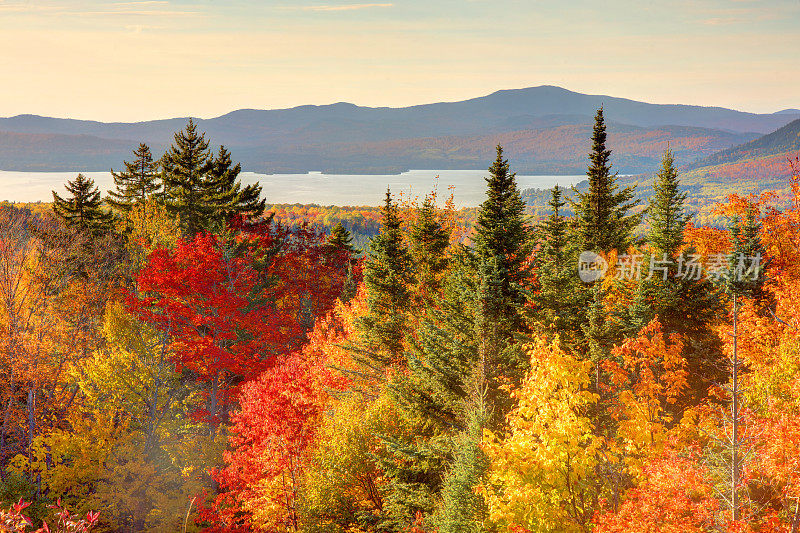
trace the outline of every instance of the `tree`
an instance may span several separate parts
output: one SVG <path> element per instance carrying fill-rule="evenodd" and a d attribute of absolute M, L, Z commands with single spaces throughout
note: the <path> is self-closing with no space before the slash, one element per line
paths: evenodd
<path fill-rule="evenodd" d="M 436 208 L 432 196 L 426 196 L 422 206 L 418 210 L 416 219 L 411 227 L 409 237 L 409 246 L 414 265 L 422 299 L 435 295 L 440 291 L 443 275 L 448 265 L 448 259 L 446 252 L 449 246 L 450 233 L 437 219 Z"/>
<path fill-rule="evenodd" d="M 742 489 L 743 451 L 746 443 L 742 431 L 745 420 L 742 414 L 740 380 L 741 365 L 738 350 L 740 299 L 761 296 L 764 281 L 761 261 L 764 255 L 760 237 L 760 225 L 756 218 L 755 207 L 747 205 L 745 222 L 737 216 L 732 217 L 730 228 L 732 253 L 729 260 L 728 270 L 720 280 L 725 291 L 732 297 L 733 334 L 733 344 L 730 359 L 730 383 L 728 389 L 730 397 L 729 434 L 725 438 L 730 458 L 729 468 L 730 472 L 729 498 L 725 498 L 730 509 L 733 522 L 739 521 L 741 511 L 740 493 Z M 746 261 L 751 261 L 748 269 Z"/>
<path fill-rule="evenodd" d="M 142 142 L 133 153 L 136 159 L 132 162 L 124 162 L 125 170 L 118 172 L 111 171 L 116 187 L 116 191 L 109 191 L 105 202 L 117 209 L 128 213 L 135 204 L 144 204 L 150 198 L 157 194 L 161 187 L 158 170 L 159 163 L 154 161 L 149 147 Z"/>
<path fill-rule="evenodd" d="M 632 242 L 632 231 L 639 223 L 642 216 L 628 213 L 639 202 L 634 200 L 634 187 L 625 187 L 619 191 L 616 182 L 616 174 L 611 174 L 610 156 L 612 151 L 606 148 L 606 128 L 602 106 L 596 113 L 592 139 L 592 148 L 589 155 L 590 163 L 587 171 L 588 181 L 588 190 L 584 193 L 573 187 L 577 200 L 572 202 L 576 215 L 576 229 L 578 240 L 583 250 L 599 252 L 606 252 L 615 250 L 619 253 L 624 253 Z"/>
<path fill-rule="evenodd" d="M 368 313 L 362 318 L 361 323 L 369 348 L 373 353 L 372 357 L 381 367 L 401 362 L 406 323 L 406 315 L 409 309 L 410 299 L 409 285 L 413 282 L 414 276 L 411 257 L 403 237 L 397 206 L 392 201 L 391 192 L 387 189 L 385 202 L 382 208 L 382 222 L 380 233 L 371 240 L 369 255 L 364 266 L 364 280 L 368 297 Z"/>
<path fill-rule="evenodd" d="M 487 180 L 487 198 L 481 205 L 475 228 L 474 245 L 475 255 L 481 263 L 495 265 L 497 275 L 499 304 L 497 310 L 498 316 L 507 317 L 513 331 L 523 327 L 520 315 L 521 308 L 526 299 L 529 269 L 528 261 L 532 248 L 532 236 L 524 215 L 525 205 L 516 186 L 515 173 L 510 173 L 508 161 L 503 159 L 503 149 L 499 144 L 496 148 L 496 158 L 489 170 L 490 176 Z"/>
<path fill-rule="evenodd" d="M 609 512 L 598 515 L 595 533 L 636 533 L 644 531 L 663 533 L 673 532 L 700 533 L 720 530 L 717 518 L 718 505 L 713 496 L 713 488 L 708 479 L 707 472 L 701 465 L 695 450 L 690 450 L 688 454 L 680 454 L 675 450 L 670 449 L 665 451 L 661 456 L 647 466 L 645 470 L 646 480 L 642 485 L 630 491 L 625 502 L 617 513 Z"/>
<path fill-rule="evenodd" d="M 598 464 L 597 450 L 602 441 L 593 434 L 589 411 L 598 400 L 597 395 L 588 391 L 592 363 L 578 360 L 562 350 L 557 341 L 549 343 L 541 338 L 536 338 L 530 352 L 530 371 L 513 395 L 519 404 L 508 414 L 508 428 L 501 434 L 487 432 L 484 438 L 484 448 L 490 463 L 486 481 L 481 488 L 489 508 L 489 519 L 495 524 L 511 530 L 516 526 L 521 531 L 559 531 L 576 532 L 588 530 L 596 508 L 598 485 L 593 477 Z"/>
<path fill-rule="evenodd" d="M 233 217 L 239 216 L 246 220 L 255 220 L 263 214 L 266 200 L 260 198 L 262 189 L 258 183 L 242 186 L 238 178 L 241 171 L 241 164 L 233 165 L 230 152 L 221 145 L 219 151 L 214 159 L 208 175 L 203 182 L 204 199 L 208 204 L 210 223 L 218 226 L 230 222 Z"/>
<path fill-rule="evenodd" d="M 185 129 L 174 134 L 174 143 L 163 156 L 161 162 L 165 202 L 172 212 L 178 215 L 186 235 L 192 237 L 202 229 L 204 222 L 209 215 L 210 205 L 204 189 L 204 184 L 208 174 L 215 166 L 209 150 L 209 144 L 204 133 L 198 135 L 197 128 L 191 118 Z"/>
<path fill-rule="evenodd" d="M 534 256 L 534 262 L 538 291 L 534 299 L 536 319 L 551 330 L 559 332 L 563 336 L 579 336 L 581 332 L 580 324 L 584 306 L 580 304 L 579 297 L 581 293 L 574 267 L 577 259 L 573 244 L 569 241 L 568 222 L 563 216 L 561 210 L 566 203 L 562 195 L 564 190 L 556 185 L 552 190 L 549 205 L 552 213 L 535 228 L 540 246 Z"/>
<path fill-rule="evenodd" d="M 655 267 L 652 274 L 639 280 L 631 320 L 631 329 L 636 332 L 658 315 L 666 330 L 701 336 L 709 324 L 720 310 L 718 293 L 707 279 L 697 279 L 689 264 L 697 259 L 695 247 L 687 245 L 684 235 L 685 228 L 691 217 L 684 208 L 686 193 L 681 191 L 672 152 L 668 150 L 664 153 L 661 169 L 655 178 L 654 191 L 648 210 L 651 225 L 647 240 L 650 248 L 649 263 Z"/>
<path fill-rule="evenodd" d="M 102 233 L 110 229 L 112 215 L 101 208 L 102 202 L 100 192 L 92 180 L 79 173 L 76 179 L 68 182 L 65 188 L 72 196 L 65 199 L 53 191 L 53 212 L 70 227 L 96 234 Z"/>
<path fill-rule="evenodd" d="M 352 243 L 352 237 L 349 231 L 345 229 L 341 222 L 337 222 L 336 226 L 332 229 L 327 241 L 329 245 L 337 249 L 341 249 L 353 254 L 361 252 L 355 248 Z"/>

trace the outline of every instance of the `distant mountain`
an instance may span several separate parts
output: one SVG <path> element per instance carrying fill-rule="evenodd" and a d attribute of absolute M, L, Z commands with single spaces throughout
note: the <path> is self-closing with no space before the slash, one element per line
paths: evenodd
<path fill-rule="evenodd" d="M 46 133 L 12 133 L 0 131 L 0 169 L 6 170 L 49 171 L 60 171 L 107 170 L 120 167 L 123 159 L 130 159 L 131 150 L 133 146 L 132 141 L 113 139 L 106 139 L 88 135 L 70 135 Z M 164 150 L 161 145 L 154 148 Z"/>
<path fill-rule="evenodd" d="M 247 170 L 259 172 L 300 172 L 315 170 L 359 173 L 400 171 L 411 168 L 485 168 L 494 140 L 514 143 L 515 169 L 522 171 L 573 173 L 586 164 L 577 164 L 589 150 L 586 130 L 597 108 L 603 104 L 607 120 L 613 122 L 620 146 L 616 168 L 623 173 L 636 173 L 653 167 L 653 149 L 663 150 L 663 142 L 671 139 L 687 151 L 680 156 L 685 162 L 749 140 L 800 117 L 800 113 L 752 114 L 716 107 L 652 104 L 608 96 L 581 94 L 550 85 L 524 89 L 499 91 L 490 95 L 459 102 L 439 103 L 400 108 L 368 108 L 345 103 L 274 110 L 238 110 L 219 117 L 196 121 L 214 144 L 224 144 Z M 148 142 L 156 153 L 172 142 L 172 134 L 186 125 L 187 117 L 134 123 L 109 123 L 23 115 L 0 119 L 0 162 L 0 170 L 105 170 L 119 167 L 139 142 Z"/>
<path fill-rule="evenodd" d="M 699 160 L 688 166 L 688 170 L 712 166 L 735 163 L 740 163 L 745 160 L 749 160 L 773 156 L 790 155 L 800 150 L 800 118 L 772 132 L 743 144 L 726 149 Z"/>
<path fill-rule="evenodd" d="M 800 115 L 800 109 L 786 109 L 779 111 L 774 113 L 774 114 L 779 115 L 783 114 L 796 115 Z"/>

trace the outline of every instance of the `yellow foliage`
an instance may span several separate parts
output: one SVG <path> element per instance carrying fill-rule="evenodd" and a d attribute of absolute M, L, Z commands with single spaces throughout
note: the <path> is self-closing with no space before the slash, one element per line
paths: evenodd
<path fill-rule="evenodd" d="M 590 382 L 591 362 L 578 360 L 561 349 L 557 340 L 551 343 L 536 338 L 530 351 L 531 369 L 519 389 L 512 392 L 518 403 L 508 416 L 508 428 L 506 437 L 497 436 L 487 430 L 484 437 L 484 449 L 491 463 L 486 482 L 481 488 L 489 508 L 490 520 L 507 527 L 515 525 L 534 531 L 582 531 L 580 525 L 588 522 L 590 510 L 586 507 L 591 499 L 588 486 L 592 472 L 597 464 L 596 454 L 601 442 L 592 434 L 592 424 L 586 412 L 599 400 L 597 396 L 586 389 Z"/>

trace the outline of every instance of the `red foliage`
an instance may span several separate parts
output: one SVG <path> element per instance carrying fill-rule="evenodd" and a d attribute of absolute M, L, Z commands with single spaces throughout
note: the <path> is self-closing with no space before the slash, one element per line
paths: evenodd
<path fill-rule="evenodd" d="M 683 456 L 672 450 L 668 450 L 660 459 L 645 467 L 646 481 L 639 487 L 631 490 L 617 513 L 610 512 L 596 516 L 596 533 L 637 533 L 641 532 L 676 533 L 704 532 L 712 529 L 719 504 L 713 496 L 713 488 L 706 479 L 704 470 L 699 464 L 694 453 Z"/>
<path fill-rule="evenodd" d="M 291 231 L 278 225 L 264 223 L 240 228 L 236 236 L 226 239 L 202 233 L 192 240 L 179 242 L 174 250 L 159 248 L 151 253 L 145 266 L 137 276 L 139 294 L 128 297 L 129 308 L 142 319 L 170 335 L 176 366 L 193 371 L 200 380 L 222 385 L 212 406 L 221 405 L 236 394 L 236 387 L 223 384 L 251 380 L 302 346 L 315 317 L 328 312 L 345 282 L 349 257 L 325 245 L 320 234 L 301 227 Z M 212 417 L 217 413 L 199 413 Z"/>

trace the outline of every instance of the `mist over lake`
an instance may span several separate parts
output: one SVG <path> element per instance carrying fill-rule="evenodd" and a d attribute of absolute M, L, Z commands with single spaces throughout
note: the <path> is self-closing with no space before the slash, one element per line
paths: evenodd
<path fill-rule="evenodd" d="M 336 175 L 313 172 L 305 174 L 273 174 L 269 175 L 246 172 L 239 174 L 244 185 L 259 181 L 263 189 L 263 194 L 269 203 L 290 203 L 332 205 L 380 205 L 388 185 L 395 195 L 424 196 L 436 187 L 440 199 L 448 197 L 452 186 L 456 208 L 478 206 L 485 198 L 486 185 L 484 179 L 489 173 L 485 170 L 412 170 L 396 175 Z M 79 172 L 30 172 L 0 171 L 0 200 L 20 202 L 52 201 L 52 189 L 64 196 L 66 182 L 75 178 Z M 556 176 L 527 176 L 517 175 L 517 182 L 520 190 L 531 188 L 551 188 L 555 185 L 569 186 L 586 179 L 586 175 Z M 86 176 L 92 178 L 104 192 L 113 187 L 113 180 L 110 172 L 82 172 Z"/>

